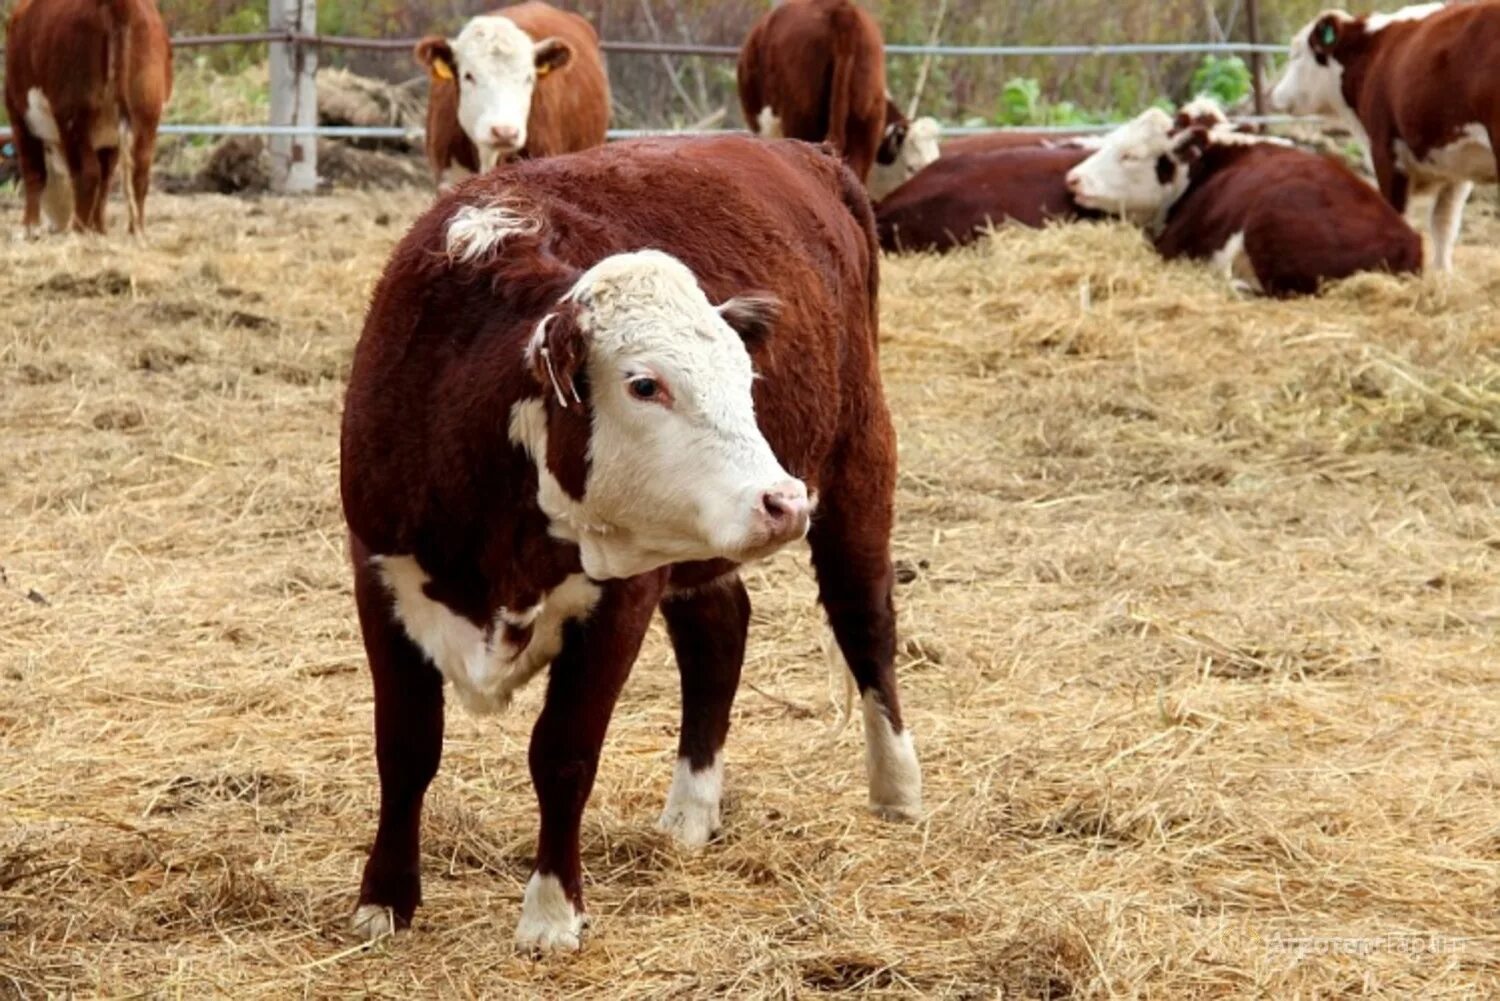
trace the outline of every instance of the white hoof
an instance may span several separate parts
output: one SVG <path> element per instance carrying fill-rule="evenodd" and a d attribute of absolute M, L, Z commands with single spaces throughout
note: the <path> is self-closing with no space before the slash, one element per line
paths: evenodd
<path fill-rule="evenodd" d="M 580 949 L 583 915 L 575 909 L 555 876 L 533 873 L 525 891 L 521 916 L 516 931 L 516 946 L 519 951 L 545 954 L 560 951 L 576 951 Z"/>
<path fill-rule="evenodd" d="M 702 771 L 693 771 L 687 758 L 678 759 L 665 808 L 658 822 L 658 828 L 671 835 L 684 848 L 695 849 L 705 846 L 721 829 L 720 807 L 723 783 L 722 751 L 716 754 L 711 764 Z"/>
<path fill-rule="evenodd" d="M 351 920 L 351 929 L 356 936 L 366 941 L 373 941 L 396 934 L 396 925 L 393 910 L 387 906 L 372 904 L 363 904 L 358 907 Z"/>
<path fill-rule="evenodd" d="M 914 821 L 921 818 L 921 773 L 909 726 L 897 734 L 875 692 L 870 690 L 864 694 L 863 707 L 867 769 L 870 787 L 870 808 L 878 816 L 885 820 Z"/>

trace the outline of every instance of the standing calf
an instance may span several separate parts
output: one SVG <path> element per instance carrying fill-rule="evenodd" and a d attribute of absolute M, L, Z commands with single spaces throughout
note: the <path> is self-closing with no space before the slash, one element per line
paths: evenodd
<path fill-rule="evenodd" d="M 6 39 L 5 101 L 13 132 L 25 195 L 23 228 L 34 235 L 44 213 L 53 229 L 104 231 L 106 201 L 117 165 L 123 168 L 130 232 L 141 233 L 157 131 L 172 82 L 170 40 L 153 0 L 20 0 L 12 13 Z"/>
<path fill-rule="evenodd" d="M 421 802 L 441 756 L 445 681 L 470 711 L 497 712 L 528 679 L 550 666 L 545 703 L 532 735 L 529 762 L 541 814 L 535 870 L 526 890 L 516 940 L 524 949 L 578 948 L 583 911 L 578 832 L 610 716 L 656 608 L 662 611 L 681 672 L 683 705 L 679 757 L 661 824 L 687 846 L 702 845 L 719 828 L 725 738 L 744 653 L 751 603 L 736 568 L 806 536 L 829 624 L 863 697 L 871 807 L 904 818 L 920 811 L 920 772 L 895 685 L 890 535 L 897 450 L 877 368 L 877 253 L 865 194 L 837 160 L 805 144 L 724 137 L 635 141 L 566 157 L 517 162 L 460 186 L 421 218 L 394 252 L 375 292 L 351 372 L 342 436 L 342 497 L 351 536 L 357 606 L 374 684 L 381 817 L 359 895 L 355 927 L 370 937 L 407 925 L 420 899 L 418 828 Z"/>

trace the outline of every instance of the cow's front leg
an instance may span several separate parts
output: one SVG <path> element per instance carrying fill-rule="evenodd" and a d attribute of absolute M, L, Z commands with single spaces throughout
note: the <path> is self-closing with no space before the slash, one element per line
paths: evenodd
<path fill-rule="evenodd" d="M 601 748 L 615 703 L 636 657 L 654 609 L 662 594 L 665 570 L 606 584 L 589 618 L 565 625 L 562 649 L 551 665 L 545 703 L 530 740 L 529 766 L 539 802 L 540 825 L 535 869 L 526 888 L 516 938 L 518 948 L 543 952 L 579 948 L 583 917 L 579 839 L 582 813 L 593 784 Z"/>
<path fill-rule="evenodd" d="M 682 718 L 678 762 L 659 826 L 686 847 L 702 847 L 720 828 L 720 803 L 723 787 L 723 749 L 729 725 L 729 716 L 741 674 L 751 608 L 748 594 L 737 573 L 699 588 L 668 597 L 661 606 L 674 649 L 681 680 Z"/>

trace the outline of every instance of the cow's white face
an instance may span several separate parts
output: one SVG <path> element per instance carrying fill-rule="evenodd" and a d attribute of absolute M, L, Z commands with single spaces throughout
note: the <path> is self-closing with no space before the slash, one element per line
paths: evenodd
<path fill-rule="evenodd" d="M 1075 201 L 1084 208 L 1117 213 L 1138 222 L 1148 222 L 1185 191 L 1188 183 L 1187 173 L 1173 156 L 1173 120 L 1160 108 L 1152 108 L 1108 135 L 1098 150 L 1067 173 L 1067 186 Z"/>
<path fill-rule="evenodd" d="M 881 154 L 873 165 L 868 184 L 868 191 L 872 202 L 881 200 L 924 168 L 937 160 L 940 154 L 941 127 L 935 119 L 923 116 L 903 126 L 895 124 L 888 125 L 886 138 L 882 145 Z M 905 128 L 904 136 L 897 137 L 891 134 L 891 130 Z"/>
<path fill-rule="evenodd" d="M 542 321 L 527 351 L 531 366 L 558 407 L 591 410 L 582 496 L 571 495 L 548 465 L 546 441 L 538 441 L 536 426 L 558 427 L 532 410 L 511 433 L 524 438 L 539 467 L 539 504 L 554 521 L 554 532 L 578 541 L 586 574 L 595 579 L 630 576 L 673 562 L 719 558 L 755 560 L 806 534 L 812 507 L 805 485 L 783 469 L 757 425 L 751 389 L 755 377 L 742 336 L 730 323 L 752 332 L 770 322 L 772 302 L 737 298 L 715 308 L 707 299 L 690 270 L 677 259 L 653 250 L 610 256 L 583 274 L 554 312 Z M 587 377 L 587 403 L 574 399 L 576 373 Z"/>
<path fill-rule="evenodd" d="M 471 19 L 451 45 L 459 91 L 458 117 L 461 128 L 478 149 L 481 170 L 489 170 L 503 157 L 516 153 L 525 146 L 531 104 L 538 77 L 566 65 L 573 52 L 565 42 L 555 38 L 536 43 L 517 24 L 504 16 L 482 16 Z"/>
<path fill-rule="evenodd" d="M 1301 29 L 1292 39 L 1287 66 L 1271 93 L 1272 107 L 1281 112 L 1298 115 L 1325 115 L 1348 114 L 1350 110 L 1342 92 L 1343 68 L 1331 52 L 1341 32 L 1351 21 L 1349 15 L 1340 11 L 1328 11 Z"/>

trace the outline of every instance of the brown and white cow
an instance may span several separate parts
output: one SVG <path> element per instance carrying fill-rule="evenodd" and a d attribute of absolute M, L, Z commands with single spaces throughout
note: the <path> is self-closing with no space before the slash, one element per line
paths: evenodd
<path fill-rule="evenodd" d="M 131 233 L 141 232 L 158 127 L 172 84 L 170 39 L 153 0 L 20 0 L 10 17 L 6 41 L 5 102 L 12 126 L 25 196 L 23 228 L 34 235 L 44 213 L 52 229 L 105 231 L 105 208 L 116 167 L 122 170 Z"/>
<path fill-rule="evenodd" d="M 1069 170 L 1090 156 L 1092 151 L 1085 147 L 1032 145 L 969 153 L 945 154 L 875 206 L 877 230 L 882 248 L 891 251 L 943 251 L 972 242 L 990 227 L 1008 222 L 1039 228 L 1053 220 L 1059 221 L 1098 215 L 1075 204 L 1065 179 Z"/>
<path fill-rule="evenodd" d="M 838 151 L 863 183 L 869 183 L 877 160 L 886 167 L 875 182 L 886 192 L 936 157 L 937 123 L 930 118 L 908 122 L 886 92 L 883 36 L 874 18 L 850 0 L 786 0 L 756 22 L 741 49 L 737 71 L 738 91 L 744 118 L 751 131 L 766 137 L 826 141 Z"/>
<path fill-rule="evenodd" d="M 428 159 L 440 187 L 455 167 L 469 173 L 490 169 L 503 158 L 550 156 L 603 145 L 609 121 L 610 94 L 597 34 L 585 18 L 534 0 L 471 19 L 454 40 L 429 35 L 415 46 L 416 59 L 428 69 L 430 82 L 426 137 Z"/>
<path fill-rule="evenodd" d="M 1211 260 L 1229 276 L 1274 296 L 1316 293 L 1322 283 L 1371 269 L 1405 274 L 1421 269 L 1421 239 L 1375 190 L 1335 159 L 1297 149 L 1288 141 L 1244 134 L 1226 126 L 1177 128 L 1167 113 L 1154 108 L 1110 135 L 1103 147 L 1068 173 L 1068 185 L 1079 204 L 1096 210 L 1118 212 L 1150 227 L 1156 249 L 1167 259 L 1182 257 Z"/>
<path fill-rule="evenodd" d="M 1500 79 L 1493 70 L 1500 57 L 1500 4 L 1448 5 L 1433 3 L 1401 9 L 1394 13 L 1355 17 L 1343 11 L 1327 10 L 1293 37 L 1289 66 L 1271 94 L 1274 106 L 1291 113 L 1338 115 L 1365 143 L 1380 190 L 1397 210 L 1405 212 L 1411 186 L 1438 188 L 1429 220 L 1436 268 L 1449 272 L 1465 205 L 1475 181 L 1497 181 L 1496 145 L 1500 145 Z"/>
<path fill-rule="evenodd" d="M 516 162 L 458 186 L 421 217 L 394 252 L 376 289 L 352 368 L 342 435 L 342 498 L 351 536 L 357 605 L 374 684 L 381 818 L 359 895 L 355 928 L 370 937 L 408 924 L 419 901 L 419 809 L 441 754 L 445 681 L 469 710 L 500 711 L 516 689 L 550 665 L 546 700 L 532 735 L 529 762 L 542 816 L 535 869 L 525 893 L 516 940 L 526 949 L 577 948 L 583 914 L 578 832 L 609 718 L 655 610 L 661 609 L 681 669 L 683 708 L 678 764 L 660 825 L 688 847 L 704 844 L 720 826 L 724 742 L 744 652 L 751 604 L 736 568 L 807 536 L 828 622 L 863 696 L 871 808 L 905 818 L 920 811 L 920 771 L 896 691 L 890 549 L 896 446 L 877 368 L 877 253 L 867 199 L 838 158 L 807 144 L 734 136 L 638 140 L 564 157 Z"/>

